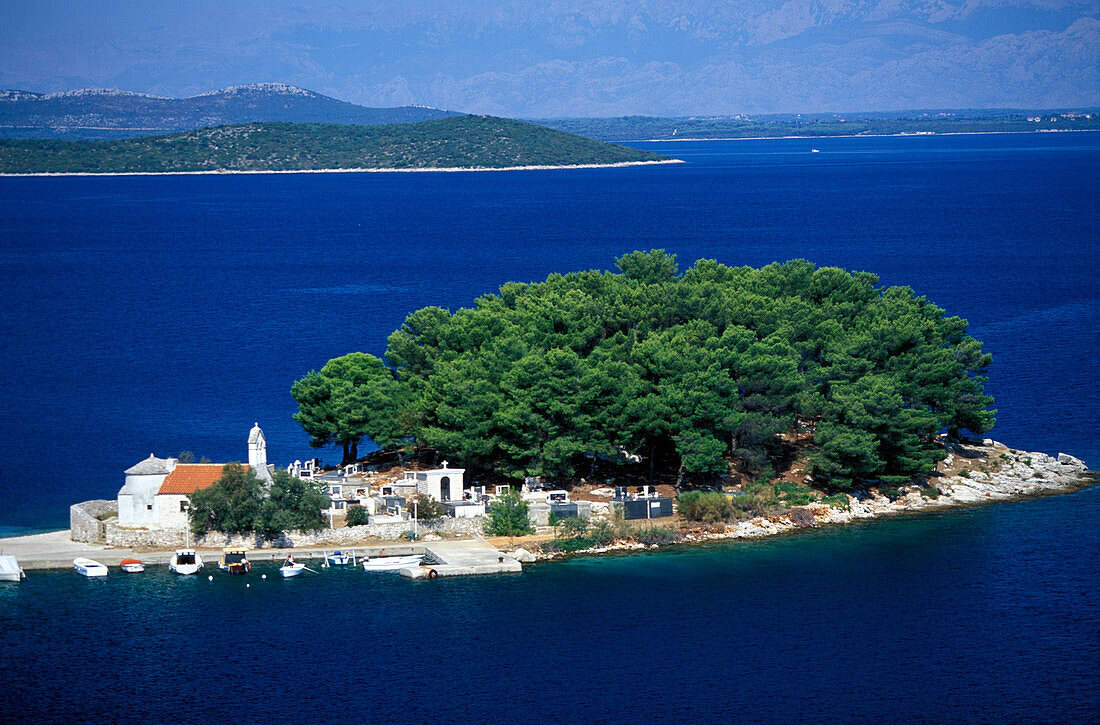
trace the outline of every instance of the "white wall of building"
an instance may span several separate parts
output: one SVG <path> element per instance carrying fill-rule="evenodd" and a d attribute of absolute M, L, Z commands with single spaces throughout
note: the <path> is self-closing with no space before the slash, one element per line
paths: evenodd
<path fill-rule="evenodd" d="M 119 524 L 123 526 L 147 526 L 156 524 L 154 501 L 167 473 L 147 475 L 127 475 L 125 483 L 118 495 L 119 513 Z"/>
<path fill-rule="evenodd" d="M 156 498 L 153 511 L 157 525 L 161 528 L 170 529 L 185 529 L 188 525 L 188 515 L 185 509 L 181 510 L 181 505 L 189 505 L 189 500 L 187 496 L 182 494 L 160 494 Z"/>

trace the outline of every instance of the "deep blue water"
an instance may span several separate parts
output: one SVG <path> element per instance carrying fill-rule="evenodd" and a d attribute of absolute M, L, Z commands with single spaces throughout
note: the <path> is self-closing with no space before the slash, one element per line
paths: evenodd
<path fill-rule="evenodd" d="M 164 457 L 186 448 L 216 460 L 241 459 L 253 420 L 264 426 L 273 463 L 312 454 L 292 419 L 291 381 L 352 349 L 381 354 L 387 336 L 410 311 L 432 303 L 455 309 L 508 280 L 538 280 L 553 272 L 609 267 L 625 251 L 661 247 L 678 254 L 683 267 L 702 256 L 749 266 L 794 258 L 876 272 L 886 284 L 904 284 L 964 318 L 995 357 L 989 386 L 1000 410 L 994 436 L 1021 449 L 1071 452 L 1098 466 L 1098 233 L 1100 222 L 1100 133 L 649 144 L 689 163 L 665 167 L 512 173 L 0 179 L 0 333 L 5 373 L 0 384 L 0 534 L 63 526 L 72 501 L 115 496 L 125 468 L 152 452 Z M 415 583 L 338 571 L 294 581 L 172 578 L 162 571 L 90 582 L 70 572 L 34 572 L 24 585 L 0 587 L 0 720 L 37 714 L 44 720 L 488 722 L 733 720 L 1076 721 L 1100 711 L 1097 534 L 1100 491 L 1072 495 L 882 522 L 776 540 L 532 567 L 519 576 Z"/>
<path fill-rule="evenodd" d="M 0 585 L 0 681 L 5 685 L 0 720 L 144 722 L 607 723 L 680 722 L 1089 722 L 1099 709 L 1100 617 L 1097 514 L 1100 488 L 1075 494 L 821 530 L 781 539 L 530 566 L 519 575 L 411 582 L 394 575 L 332 570 L 282 581 L 271 564 L 259 565 L 249 577 L 177 577 L 163 569 L 90 581 L 72 572 L 35 572 L 21 585 Z"/>
<path fill-rule="evenodd" d="M 648 145 L 688 162 L 677 166 L 538 172 L 0 179 L 0 274 L 4 281 L 0 325 L 5 374 L 0 382 L 0 532 L 65 525 L 70 502 L 117 495 L 124 469 L 153 452 L 162 457 L 187 449 L 216 461 L 243 459 L 248 429 L 258 420 L 268 436 L 269 460 L 281 464 L 315 453 L 294 421 L 290 384 L 303 374 L 350 350 L 382 354 L 386 338 L 412 310 L 432 303 L 455 309 L 509 280 L 538 281 L 553 272 L 612 267 L 614 258 L 634 249 L 664 248 L 679 255 L 682 268 L 705 256 L 733 266 L 799 258 L 877 273 L 885 283 L 906 285 L 967 320 L 995 357 L 989 387 L 1000 411 L 994 435 L 1015 447 L 1074 454 L 1100 466 L 1100 438 L 1097 433 L 1100 323 L 1097 238 L 1100 231 L 1100 133 L 976 136 L 660 143 Z"/>

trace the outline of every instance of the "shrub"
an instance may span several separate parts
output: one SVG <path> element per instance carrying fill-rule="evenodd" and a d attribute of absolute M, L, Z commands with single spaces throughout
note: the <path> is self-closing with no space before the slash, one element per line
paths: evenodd
<path fill-rule="evenodd" d="M 927 485 L 920 488 L 921 496 L 934 500 L 938 499 L 942 492 L 936 487 L 931 485 Z"/>
<path fill-rule="evenodd" d="M 558 536 L 570 538 L 575 538 L 583 536 L 587 533 L 589 526 L 589 521 L 585 518 L 575 516 L 560 520 L 558 524 Z"/>
<path fill-rule="evenodd" d="M 366 508 L 360 505 L 355 505 L 348 508 L 346 514 L 345 525 L 349 527 L 369 524 L 369 516 Z"/>
<path fill-rule="evenodd" d="M 717 492 L 689 491 L 679 495 L 677 510 L 685 519 L 705 523 L 713 523 L 727 521 L 733 517 L 733 507 L 729 498 L 724 494 Z"/>
<path fill-rule="evenodd" d="M 832 507 L 846 511 L 850 511 L 851 506 L 850 499 L 846 494 L 838 493 L 833 495 L 823 498 L 821 502 Z"/>
<path fill-rule="evenodd" d="M 415 512 L 418 520 L 430 521 L 443 517 L 447 512 L 443 505 L 428 496 L 419 493 L 407 498 L 406 511 L 414 511 L 414 501 L 416 505 Z"/>
<path fill-rule="evenodd" d="M 604 519 L 599 519 L 594 522 L 590 522 L 588 533 L 589 538 L 593 541 L 595 546 L 605 546 L 613 542 L 616 538 L 620 538 L 616 532 L 617 527 L 613 525 L 608 521 Z"/>
<path fill-rule="evenodd" d="M 649 526 L 635 529 L 634 538 L 637 542 L 648 545 L 666 545 L 674 543 L 679 540 L 679 532 L 674 526 Z"/>
<path fill-rule="evenodd" d="M 528 503 L 522 499 L 517 491 L 511 491 L 502 496 L 490 506 L 487 515 L 486 532 L 493 536 L 516 536 L 528 534 L 534 531 L 528 519 Z"/>
<path fill-rule="evenodd" d="M 959 474 L 961 477 L 970 479 L 969 478 L 971 477 L 971 472 L 968 470 L 962 470 Z"/>
<path fill-rule="evenodd" d="M 884 496 L 892 502 L 903 496 L 904 492 L 900 488 L 894 487 L 879 487 L 879 493 Z"/>

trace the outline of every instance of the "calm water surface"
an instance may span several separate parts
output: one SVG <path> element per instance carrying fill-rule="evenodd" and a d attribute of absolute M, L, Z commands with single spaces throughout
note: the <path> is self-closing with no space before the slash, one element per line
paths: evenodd
<path fill-rule="evenodd" d="M 72 572 L 33 572 L 25 584 L 0 586 L 0 681 L 6 683 L 2 719 L 35 713 L 46 721 L 91 720 L 97 713 L 125 722 L 608 722 L 1077 722 L 1090 720 L 1099 709 L 1100 602 L 1095 519 L 1100 488 L 1074 494 L 837 528 L 774 540 L 530 566 L 520 575 L 410 582 L 393 575 L 334 570 L 282 581 L 272 564 L 259 565 L 249 577 L 178 577 L 159 567 L 140 576 L 112 572 L 105 580 L 88 580 Z"/>
<path fill-rule="evenodd" d="M 265 427 L 271 460 L 281 463 L 313 454 L 292 416 L 291 382 L 334 356 L 357 349 L 381 355 L 388 335 L 411 310 L 433 303 L 454 309 L 509 280 L 538 280 L 553 272 L 609 267 L 623 252 L 660 247 L 678 254 L 684 267 L 700 257 L 753 266 L 794 258 L 876 272 L 886 284 L 908 285 L 966 319 L 995 357 L 989 385 L 999 409 L 996 437 L 1015 447 L 1077 454 L 1097 466 L 1100 184 L 1100 134 L 1021 135 L 650 144 L 688 163 L 666 167 L 512 173 L 0 179 L 0 335 L 6 372 L 0 383 L 0 535 L 65 525 L 72 501 L 115 497 L 125 468 L 153 452 L 163 457 L 187 449 L 216 460 L 241 459 L 253 420 Z M 35 572 L 23 586 L 0 586 L 0 721 L 36 714 L 43 720 L 486 722 L 734 720 L 1078 721 L 1100 711 L 1096 681 L 1100 650 L 1096 489 L 1076 494 L 818 532 L 786 539 L 530 567 L 519 576 L 415 583 L 352 571 L 283 580 L 173 578 L 163 571 L 91 582 L 69 572 Z"/>
<path fill-rule="evenodd" d="M 612 267 L 614 258 L 634 249 L 664 248 L 679 255 L 683 267 L 702 257 L 755 266 L 798 257 L 879 274 L 884 283 L 906 285 L 967 320 L 995 357 L 990 384 L 1000 411 L 994 435 L 1013 446 L 1074 454 L 1100 465 L 1097 428 L 1100 326 L 1097 239 L 1100 228 L 1100 134 L 1065 134 L 664 143 L 649 145 L 688 162 L 677 166 L 542 172 L 0 179 L 0 268 L 6 293 L 0 307 L 0 336 L 6 371 L 0 384 L 0 526 L 35 528 L 66 526 L 68 504 L 117 494 L 123 470 L 153 452 L 164 457 L 186 449 L 218 461 L 243 459 L 247 432 L 258 420 L 267 434 L 270 460 L 282 464 L 314 454 L 292 416 L 291 382 L 336 356 L 358 350 L 379 354 L 408 312 L 432 303 L 455 309 L 510 280 L 539 280 L 553 272 Z"/>

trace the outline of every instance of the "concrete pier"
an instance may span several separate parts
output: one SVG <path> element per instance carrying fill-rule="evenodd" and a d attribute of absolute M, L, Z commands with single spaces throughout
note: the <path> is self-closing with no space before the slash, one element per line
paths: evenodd
<path fill-rule="evenodd" d="M 399 570 L 407 578 L 424 578 L 522 572 L 522 565 L 480 538 L 471 540 L 447 540 L 427 543 L 411 542 L 339 547 L 340 551 L 359 559 L 392 556 L 424 555 L 426 565 Z M 174 551 L 135 552 L 131 549 L 108 547 L 104 545 L 73 542 L 67 530 L 33 535 L 0 539 L 0 551 L 15 556 L 23 570 L 70 569 L 74 558 L 87 557 L 111 567 L 117 567 L 123 558 L 137 558 L 149 565 L 167 565 Z M 248 559 L 253 562 L 281 562 L 291 553 L 297 560 L 320 559 L 334 551 L 335 547 L 312 547 L 308 548 L 249 548 Z M 216 564 L 221 554 L 221 548 L 199 548 L 198 552 L 207 564 Z"/>
<path fill-rule="evenodd" d="M 502 553 L 482 539 L 433 542 L 424 546 L 426 556 L 422 566 L 401 569 L 400 574 L 408 578 L 415 579 L 456 576 L 484 575 L 522 572 L 522 566 L 519 562 Z"/>

